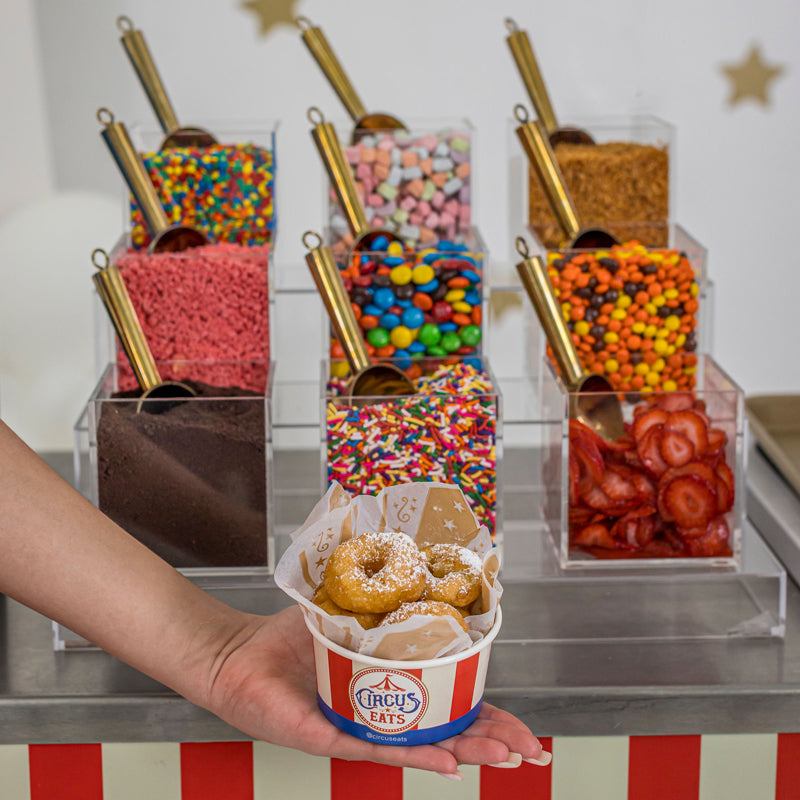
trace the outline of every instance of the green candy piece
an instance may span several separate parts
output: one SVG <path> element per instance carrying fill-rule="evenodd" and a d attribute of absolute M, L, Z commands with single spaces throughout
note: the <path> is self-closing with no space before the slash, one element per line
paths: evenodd
<path fill-rule="evenodd" d="M 457 350 L 461 347 L 462 343 L 460 336 L 455 331 L 449 331 L 442 336 L 441 343 L 441 347 L 448 352 L 453 352 Z"/>
<path fill-rule="evenodd" d="M 383 347 L 389 344 L 390 338 L 389 333 L 385 328 L 377 327 L 368 331 L 367 338 L 370 344 L 377 348 Z"/>
<path fill-rule="evenodd" d="M 461 339 L 464 344 L 471 347 L 475 346 L 481 341 L 482 335 L 480 328 L 475 325 L 467 325 L 460 332 Z"/>
<path fill-rule="evenodd" d="M 418 340 L 427 347 L 433 346 L 438 344 L 442 336 L 438 326 L 430 323 L 426 323 L 421 328 L 418 335 Z"/>
<path fill-rule="evenodd" d="M 437 345 L 428 347 L 427 352 L 429 356 L 443 357 L 447 355 L 447 351 Z"/>

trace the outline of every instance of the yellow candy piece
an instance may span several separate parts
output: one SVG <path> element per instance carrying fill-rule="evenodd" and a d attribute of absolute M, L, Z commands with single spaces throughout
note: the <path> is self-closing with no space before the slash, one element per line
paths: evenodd
<path fill-rule="evenodd" d="M 619 364 L 616 359 L 610 358 L 604 364 L 604 369 L 607 374 L 611 374 L 616 373 L 619 369 Z"/>
<path fill-rule="evenodd" d="M 575 333 L 580 336 L 584 336 L 588 334 L 591 328 L 588 322 L 581 320 L 576 322 L 574 328 Z"/>
<path fill-rule="evenodd" d="M 662 388 L 666 391 L 670 391 L 669 392 L 677 390 L 677 383 L 670 379 L 664 381 Z"/>
<path fill-rule="evenodd" d="M 680 318 L 676 315 L 670 315 L 665 319 L 664 324 L 666 328 L 670 331 L 677 331 L 681 325 Z"/>
<path fill-rule="evenodd" d="M 467 314 L 471 313 L 472 309 L 471 305 L 465 302 L 456 301 L 452 303 L 452 307 L 455 312 Z"/>
<path fill-rule="evenodd" d="M 660 376 L 656 371 L 651 371 L 646 374 L 645 379 L 646 384 L 652 387 L 656 385 L 660 382 Z"/>
<path fill-rule="evenodd" d="M 391 330 L 390 337 L 391 343 L 398 349 L 405 349 L 411 344 L 414 338 L 410 329 L 405 326 L 400 325 Z"/>
<path fill-rule="evenodd" d="M 387 249 L 387 253 L 393 256 L 403 255 L 403 248 L 401 244 L 397 241 L 393 241 L 389 243 Z"/>
<path fill-rule="evenodd" d="M 393 268 L 390 273 L 390 278 L 391 282 L 397 285 L 404 285 L 410 283 L 412 279 L 412 271 L 407 265 L 400 265 Z"/>
<path fill-rule="evenodd" d="M 342 361 L 331 362 L 331 376 L 337 378 L 345 378 L 349 373 L 349 367 L 348 362 Z"/>
<path fill-rule="evenodd" d="M 453 303 L 460 301 L 464 298 L 466 293 L 463 289 L 452 289 L 447 292 L 444 298 L 445 301 L 452 304 Z"/>
<path fill-rule="evenodd" d="M 411 280 L 418 285 L 423 285 L 434 279 L 434 269 L 427 264 L 418 264 L 411 272 Z"/>

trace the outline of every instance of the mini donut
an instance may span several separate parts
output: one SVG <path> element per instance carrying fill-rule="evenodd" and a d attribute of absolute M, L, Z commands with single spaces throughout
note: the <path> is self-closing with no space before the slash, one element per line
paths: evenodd
<path fill-rule="evenodd" d="M 331 600 L 342 608 L 353 612 L 379 614 L 394 610 L 403 603 L 417 600 L 422 596 L 426 582 L 426 571 L 424 559 L 412 539 L 403 533 L 395 532 L 372 533 L 368 532 L 343 542 L 333 552 L 329 558 L 324 571 L 324 586 Z"/>
<path fill-rule="evenodd" d="M 428 600 L 442 602 L 458 607 L 467 607 L 481 595 L 481 577 L 482 565 L 479 556 L 471 550 L 455 544 L 435 544 L 427 547 L 421 551 L 426 563 L 427 577 L 424 599 Z"/>
<path fill-rule="evenodd" d="M 467 627 L 463 617 L 459 610 L 444 602 L 426 600 L 406 603 L 402 605 L 396 610 L 386 615 L 380 625 L 387 625 L 404 621 L 416 615 L 431 616 L 450 616 L 457 621 L 460 627 L 466 632 Z"/>
<path fill-rule="evenodd" d="M 378 626 L 383 618 L 382 614 L 361 614 L 349 611 L 340 607 L 331 600 L 323 584 L 320 584 L 315 593 L 312 602 L 330 615 L 341 615 L 354 617 L 361 626 L 366 629 L 370 629 Z"/>

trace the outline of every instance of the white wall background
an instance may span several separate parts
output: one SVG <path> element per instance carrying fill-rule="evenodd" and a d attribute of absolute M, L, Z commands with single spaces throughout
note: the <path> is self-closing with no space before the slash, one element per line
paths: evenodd
<path fill-rule="evenodd" d="M 509 122 L 513 106 L 526 98 L 505 43 L 505 16 L 529 31 L 560 120 L 589 115 L 652 113 L 676 125 L 674 218 L 709 248 L 709 273 L 715 284 L 714 355 L 748 393 L 800 390 L 798 312 L 800 261 L 794 232 L 800 227 L 800 74 L 798 67 L 800 7 L 796 0 L 670 0 L 575 0 L 569 3 L 485 2 L 454 0 L 337 0 L 297 0 L 293 8 L 323 28 L 368 108 L 387 109 L 401 118 L 468 117 L 479 131 L 473 215 L 497 264 L 514 261 L 508 223 Z M 182 123 L 201 123 L 215 120 L 278 119 L 279 268 L 303 270 L 301 232 L 322 223 L 321 173 L 304 112 L 316 104 L 331 118 L 343 119 L 343 110 L 293 27 L 282 25 L 259 38 L 255 17 L 230 0 L 131 0 L 119 5 L 97 0 L 4 0 L 4 24 L 0 29 L 0 106 L 4 120 L 0 164 L 0 405 L 4 418 L 36 447 L 70 447 L 69 428 L 91 388 L 93 349 L 89 311 L 89 253 L 94 246 L 110 247 L 121 229 L 119 179 L 99 136 L 94 110 L 106 104 L 123 120 L 152 122 L 152 114 L 118 41 L 115 17 L 124 12 L 144 31 Z M 752 44 L 759 44 L 766 62 L 785 68 L 770 87 L 768 108 L 750 101 L 728 107 L 730 85 L 720 66 L 741 62 Z M 34 247 L 25 248 L 28 226 L 39 224 Z M 31 417 L 31 391 L 47 393 Z M 62 377 L 71 392 L 58 391 Z"/>

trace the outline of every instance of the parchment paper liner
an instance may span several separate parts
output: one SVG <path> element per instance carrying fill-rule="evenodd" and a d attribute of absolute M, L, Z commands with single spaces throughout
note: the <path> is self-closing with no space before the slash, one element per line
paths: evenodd
<path fill-rule="evenodd" d="M 292 534 L 292 543 L 280 559 L 274 574 L 276 584 L 300 604 L 309 620 L 324 636 L 351 651 L 381 658 L 402 661 L 436 658 L 462 651 L 479 641 L 491 629 L 503 588 L 497 578 L 499 562 L 487 528 L 479 524 L 460 488 L 454 485 L 416 482 L 389 486 L 376 495 L 360 495 L 354 498 L 335 481 L 312 511 L 302 526 Z M 468 634 L 450 617 L 416 617 L 401 623 L 365 630 L 352 617 L 328 614 L 311 601 L 321 580 L 328 557 L 339 543 L 368 531 L 399 531 L 407 534 L 422 547 L 438 543 L 455 543 L 474 551 L 482 560 L 482 612 L 465 618 Z"/>

